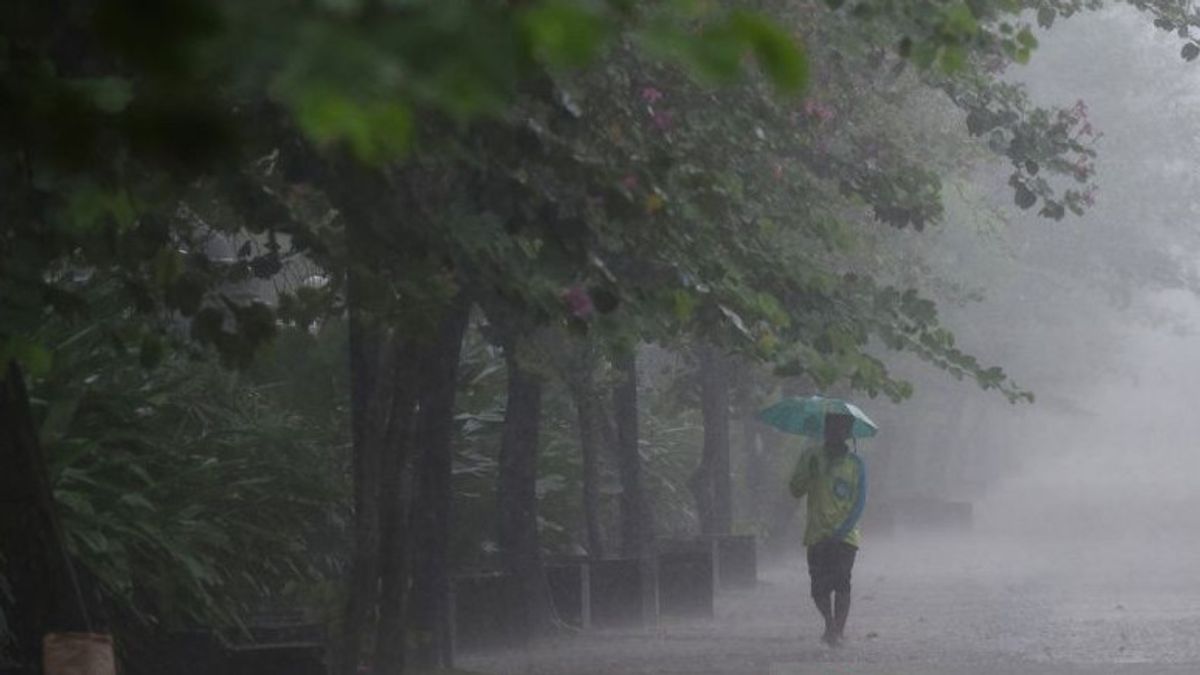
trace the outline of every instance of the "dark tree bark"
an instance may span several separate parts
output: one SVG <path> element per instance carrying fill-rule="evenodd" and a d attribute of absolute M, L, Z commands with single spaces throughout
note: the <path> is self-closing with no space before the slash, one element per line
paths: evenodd
<path fill-rule="evenodd" d="M 428 207 L 460 185 L 419 169 L 393 172 L 379 171 L 343 155 L 326 161 L 308 144 L 285 132 L 285 166 L 318 182 L 345 222 L 348 263 L 347 282 L 351 332 L 351 374 L 355 501 L 355 545 L 350 567 L 351 585 L 333 664 L 334 675 L 353 675 L 357 670 L 363 634 L 370 630 L 376 607 L 380 607 L 376 659 L 383 668 L 401 668 L 406 644 L 404 596 L 409 583 L 408 526 L 403 478 L 414 435 L 415 369 L 411 362 L 384 387 L 376 374 L 390 372 L 392 367 L 372 359 L 385 331 L 382 317 L 392 309 L 388 295 L 377 288 L 390 280 L 424 275 L 446 263 L 430 256 L 424 228 L 436 217 Z M 406 322 L 395 330 L 409 340 L 406 359 L 418 358 L 421 350 L 413 335 L 421 333 Z M 386 476 L 387 490 L 381 494 L 380 481 Z M 380 539 L 381 517 L 386 536 Z"/>
<path fill-rule="evenodd" d="M 636 349 L 631 349 L 626 353 L 620 353 L 614 359 L 613 366 L 620 378 L 612 393 L 612 397 L 616 452 L 621 485 L 620 512 L 621 548 L 623 556 L 638 558 L 641 583 L 641 614 L 644 626 L 650 628 L 656 625 L 659 614 L 658 601 L 657 560 L 652 550 L 653 522 L 645 492 L 639 443 L 638 380 Z"/>
<path fill-rule="evenodd" d="M 392 477 L 403 463 L 397 434 L 404 419 L 391 420 L 394 406 L 404 409 L 411 381 L 396 381 L 396 367 L 410 358 L 386 324 L 376 286 L 404 253 L 395 249 L 394 213 L 403 212 L 396 203 L 396 192 L 386 175 L 349 160 L 327 162 L 312 157 L 318 180 L 343 217 L 349 262 L 347 273 L 347 304 L 349 308 L 350 340 L 351 412 L 355 519 L 353 556 L 350 567 L 350 587 L 334 664 L 334 675 L 353 675 L 357 673 L 364 635 L 374 628 L 380 600 L 381 519 L 384 510 L 383 501 L 384 462 L 401 462 L 386 467 Z M 394 512 L 387 514 L 390 541 L 396 525 Z M 393 625 L 388 631 L 404 630 Z"/>
<path fill-rule="evenodd" d="M 711 474 L 710 458 L 706 453 L 701 456 L 700 462 L 689 478 L 688 485 L 696 505 L 696 512 L 700 534 L 710 534 L 713 530 L 714 514 Z"/>
<path fill-rule="evenodd" d="M 0 602 L 13 635 L 18 658 L 34 672 L 40 672 L 41 641 L 46 632 L 91 630 L 91 623 L 86 602 L 65 545 L 64 535 L 56 512 L 49 478 L 35 428 L 23 375 L 16 363 L 11 362 L 0 378 L 0 503 L 0 549 L 5 565 L 0 571 L 10 584 L 11 598 L 0 593 Z"/>
<path fill-rule="evenodd" d="M 746 465 L 744 489 L 746 498 L 744 502 L 750 519 L 754 522 L 761 522 L 766 513 L 767 505 L 766 497 L 772 493 L 772 486 L 768 463 L 767 442 L 764 437 L 765 433 L 764 425 L 758 421 L 751 412 L 742 417 L 741 424 L 743 447 Z"/>
<path fill-rule="evenodd" d="M 379 495 L 380 532 L 378 553 L 379 585 L 379 619 L 375 643 L 374 672 L 380 675 L 400 675 L 404 670 L 406 638 L 405 613 L 405 598 L 408 585 L 408 505 L 410 492 L 405 479 L 413 444 L 414 408 L 416 402 L 418 365 L 427 356 L 420 346 L 393 337 L 393 365 L 383 386 L 391 388 L 391 403 L 380 462 Z"/>
<path fill-rule="evenodd" d="M 568 346 L 564 377 L 574 401 L 581 449 L 582 471 L 581 501 L 587 550 L 590 557 L 598 558 L 603 556 L 604 549 L 600 517 L 599 490 L 599 461 L 600 439 L 604 437 L 604 413 L 597 398 L 598 394 L 594 376 L 596 357 L 594 346 L 586 338 Z"/>
<path fill-rule="evenodd" d="M 416 469 L 415 499 L 411 516 L 413 539 L 413 570 L 411 606 L 412 626 L 416 638 L 412 664 L 419 670 L 453 666 L 448 548 L 453 506 L 452 478 L 454 418 L 458 371 L 462 344 L 468 322 L 470 303 L 461 296 L 448 311 L 439 326 L 435 342 L 422 362 L 419 370 L 420 410 L 417 419 L 416 446 L 420 454 Z"/>
<path fill-rule="evenodd" d="M 379 513 L 381 447 L 384 439 L 380 429 L 385 424 L 379 398 L 376 374 L 379 370 L 383 340 L 383 329 L 369 318 L 351 308 L 349 341 L 351 384 L 352 473 L 354 500 L 354 547 L 350 565 L 350 586 L 343 615 L 341 636 L 336 651 L 335 675 L 356 675 L 358 668 L 362 636 L 376 607 L 378 581 Z"/>
<path fill-rule="evenodd" d="M 612 393 L 618 467 L 622 489 L 620 500 L 620 522 L 622 554 L 628 557 L 638 557 L 643 555 L 649 542 L 650 528 L 642 477 L 639 444 L 636 351 L 618 355 L 614 360 L 614 366 L 620 379 Z"/>
<path fill-rule="evenodd" d="M 546 578 L 541 552 L 537 513 L 536 481 L 537 475 L 537 459 L 542 406 L 542 384 L 538 376 L 528 371 L 522 364 L 518 354 L 521 338 L 511 335 L 504 346 L 508 377 L 506 410 L 501 442 L 497 507 L 499 520 L 498 537 L 504 567 L 518 586 L 522 602 L 521 612 L 526 636 L 533 636 L 548 633 L 558 625 Z"/>
<path fill-rule="evenodd" d="M 585 379 L 576 397 L 576 404 L 582 460 L 582 492 L 581 496 L 588 555 L 598 559 L 604 555 L 604 550 L 599 511 L 599 451 L 597 437 L 601 421 L 597 408 L 596 393 L 590 367 L 585 370 Z"/>
<path fill-rule="evenodd" d="M 728 361 L 716 348 L 706 345 L 698 349 L 701 396 L 701 408 L 704 424 L 703 459 L 692 476 L 690 487 L 696 500 L 701 534 L 729 534 L 732 530 L 731 476 L 730 457 Z"/>

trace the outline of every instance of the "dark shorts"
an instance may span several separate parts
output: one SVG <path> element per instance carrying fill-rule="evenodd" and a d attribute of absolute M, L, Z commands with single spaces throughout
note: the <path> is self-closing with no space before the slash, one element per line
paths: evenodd
<path fill-rule="evenodd" d="M 848 593 L 851 587 L 851 574 L 858 548 L 843 541 L 827 541 L 810 546 L 807 551 L 808 566 L 811 582 L 811 591 L 813 596 L 824 596 L 833 591 Z"/>

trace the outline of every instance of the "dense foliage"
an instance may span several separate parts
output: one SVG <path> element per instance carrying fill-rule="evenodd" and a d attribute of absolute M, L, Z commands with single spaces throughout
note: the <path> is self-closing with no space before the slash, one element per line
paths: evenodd
<path fill-rule="evenodd" d="M 959 226 L 949 186 L 1007 189 L 1015 206 L 1056 222 L 1092 207 L 1096 133 L 1085 105 L 1042 109 L 1003 75 L 1036 49 L 1035 32 L 1098 2 L 636 2 L 632 0 L 208 2 L 8 2 L 0 16 L 0 363 L 17 362 L 31 375 L 35 416 L 69 545 L 119 622 L 236 625 L 253 604 L 352 573 L 385 598 L 351 596 L 347 632 L 360 620 L 395 626 L 406 592 L 425 589 L 417 535 L 435 543 L 420 509 L 450 510 L 438 491 L 440 431 L 452 431 L 454 527 L 444 535 L 455 567 L 489 565 L 514 545 L 565 552 L 620 546 L 638 463 L 657 533 L 683 533 L 707 523 L 703 495 L 728 477 L 728 446 L 709 451 L 710 400 L 748 449 L 764 442 L 749 413 L 780 391 L 827 390 L 904 400 L 913 388 L 893 367 L 916 361 L 1021 402 L 1034 397 L 960 344 L 939 319 L 938 305 L 971 295 L 926 274 L 927 247 L 894 233 Z M 1200 55 L 1189 30 L 1200 21 L 1176 2 L 1133 3 L 1185 39 L 1183 59 Z M 762 481 L 795 451 L 776 440 L 733 468 L 748 481 Z M 531 491 L 533 533 L 493 521 L 509 511 L 514 486 Z M 765 533 L 777 517 L 769 500 L 757 500 L 737 526 Z M 633 437 L 611 394 L 630 378 L 638 400 Z M 449 397 L 432 395 L 439 359 L 450 359 Z M 341 654 L 343 672 L 358 666 L 357 639 Z M 531 401 L 517 430 L 514 392 Z M 377 649 L 395 644 L 380 627 Z M 594 464 L 592 442 L 609 450 Z"/>

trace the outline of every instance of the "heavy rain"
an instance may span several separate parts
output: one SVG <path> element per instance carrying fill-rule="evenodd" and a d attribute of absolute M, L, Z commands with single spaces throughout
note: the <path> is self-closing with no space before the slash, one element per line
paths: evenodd
<path fill-rule="evenodd" d="M 1183 0 L 161 0 L 9 0 L 0 18 L 0 675 L 206 675 L 1009 674 L 1200 673 L 1200 208 L 1200 12 Z"/>

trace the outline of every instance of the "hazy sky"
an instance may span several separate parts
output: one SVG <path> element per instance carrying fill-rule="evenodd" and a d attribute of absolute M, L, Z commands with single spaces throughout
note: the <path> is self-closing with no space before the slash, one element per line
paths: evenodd
<path fill-rule="evenodd" d="M 1087 535 L 1176 536 L 1188 522 L 1200 526 L 1200 385 L 1200 302 L 1193 290 L 1177 290 L 1194 271 L 1200 244 L 1196 195 L 1200 195 L 1200 178 L 1193 163 L 1200 143 L 1200 64 L 1180 60 L 1180 42 L 1131 10 L 1122 8 L 1073 18 L 1040 35 L 1041 44 L 1029 66 L 1012 68 L 1008 77 L 1026 83 L 1034 101 L 1042 105 L 1086 103 L 1092 123 L 1104 134 L 1098 145 L 1096 209 L 1083 218 L 1070 217 L 1059 223 L 1018 212 L 1002 184 L 994 192 L 1011 221 L 1000 237 L 1013 264 L 1008 275 L 984 281 L 985 302 L 944 310 L 949 324 L 959 331 L 970 351 L 974 339 L 992 343 L 977 352 L 985 361 L 998 362 L 1018 381 L 1034 389 L 1042 403 L 1014 410 L 991 395 L 980 439 L 948 441 L 972 446 L 962 450 L 976 462 L 1009 467 L 1006 477 L 991 484 L 988 498 L 977 505 L 980 522 L 991 527 Z M 966 255 L 955 275 L 970 284 L 983 257 L 997 254 L 995 247 Z M 978 233 L 953 231 L 954 221 L 941 236 L 957 249 L 979 244 Z M 980 454 L 1011 451 L 1018 461 L 987 462 Z"/>

